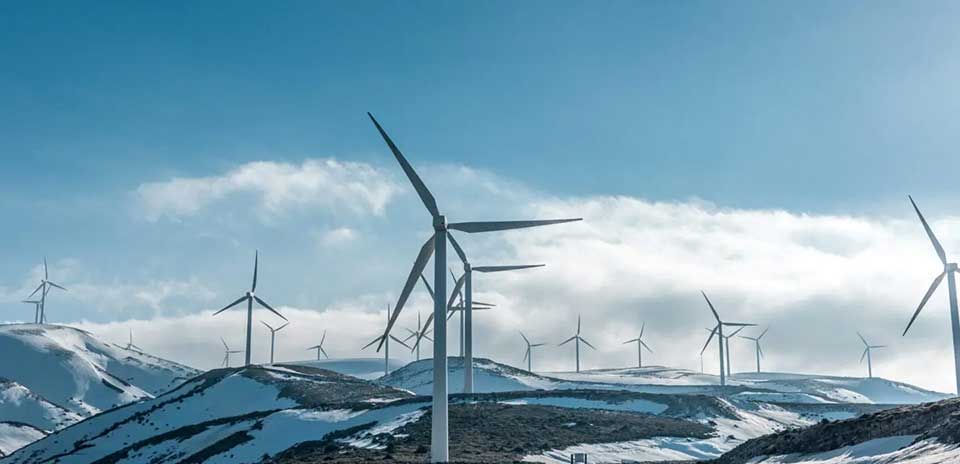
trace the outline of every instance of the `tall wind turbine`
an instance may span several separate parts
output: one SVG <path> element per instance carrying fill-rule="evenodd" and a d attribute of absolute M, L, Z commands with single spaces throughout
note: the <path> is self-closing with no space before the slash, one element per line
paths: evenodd
<path fill-rule="evenodd" d="M 761 369 L 760 362 L 761 364 L 761 359 L 764 355 L 761 346 L 760 341 L 767 332 L 769 328 L 766 328 L 758 337 L 740 336 L 740 337 L 754 342 L 755 346 L 756 357 L 757 373 L 761 373 Z"/>
<path fill-rule="evenodd" d="M 711 330 L 710 336 L 702 349 L 701 354 L 704 352 L 715 335 L 719 334 L 718 342 L 719 344 L 720 372 L 721 386 L 725 386 L 727 373 L 725 367 L 725 355 L 724 350 L 725 340 L 723 330 L 724 326 L 733 327 L 740 327 L 755 326 L 755 324 L 743 323 L 725 322 L 721 320 L 719 315 L 709 299 L 702 290 L 701 292 L 718 324 Z"/>
<path fill-rule="evenodd" d="M 35 324 L 39 323 L 40 319 L 40 313 L 41 301 L 37 300 L 23 300 L 22 303 L 29 304 L 33 304 L 35 308 L 35 317 L 34 322 Z"/>
<path fill-rule="evenodd" d="M 276 328 L 274 328 L 265 322 L 261 321 L 262 324 L 267 327 L 270 332 L 270 364 L 274 363 L 275 337 L 277 332 L 278 332 L 290 324 L 287 322 Z"/>
<path fill-rule="evenodd" d="M 580 336 L 581 330 L 581 318 L 578 313 L 578 321 L 576 334 L 558 345 L 561 346 L 571 341 L 575 341 L 576 349 L 576 372 L 579 373 L 580 371 L 580 343 L 582 342 L 591 348 L 595 350 L 596 348 L 586 340 Z"/>
<path fill-rule="evenodd" d="M 224 356 L 222 363 L 222 367 L 230 367 L 230 355 L 242 352 L 241 350 L 231 350 L 221 336 L 221 341 L 225 349 Z"/>
<path fill-rule="evenodd" d="M 329 359 L 329 357 L 323 348 L 323 344 L 325 340 L 326 330 L 324 330 L 320 343 L 317 345 L 307 348 L 307 350 L 311 350 L 316 349 L 317 351 L 317 361 L 321 360 L 320 354 L 321 356 L 321 352 L 325 358 Z"/>
<path fill-rule="evenodd" d="M 414 350 L 403 341 L 391 334 L 390 334 L 384 344 L 385 349 L 384 350 L 384 376 L 389 375 L 389 338 L 409 349 Z M 384 336 L 378 336 L 373 340 L 362 348 L 363 350 L 381 341 Z M 386 315 L 388 324 L 391 318 L 391 313 L 389 303 L 387 306 Z M 417 347 L 418 355 L 419 357 L 419 347 Z M 418 327 L 419 325 L 419 313 L 418 315 Z"/>
<path fill-rule="evenodd" d="M 446 320 L 449 321 L 455 314 L 460 313 L 460 335 L 459 339 L 460 347 L 460 357 L 463 357 L 464 353 L 463 318 L 464 308 L 462 292 L 457 288 L 456 292 L 452 293 L 447 303 L 447 315 Z M 431 312 L 422 328 L 418 337 L 414 344 L 414 348 L 419 348 L 419 344 L 422 337 L 430 328 L 434 318 Z M 421 273 L 420 278 L 426 288 L 432 299 L 435 297 L 432 287 Z M 492 308 L 495 305 L 488 303 L 473 302 L 477 305 L 482 305 L 474 308 L 474 310 L 484 310 Z M 451 276 L 453 276 L 455 282 L 463 282 L 463 276 L 457 279 L 451 270 Z M 458 306 L 454 306 L 459 296 L 460 302 Z"/>
<path fill-rule="evenodd" d="M 45 313 L 45 302 L 48 292 L 53 288 L 57 288 L 66 291 L 67 289 L 49 280 L 49 275 L 46 257 L 43 258 L 44 270 L 44 277 L 41 281 L 40 285 L 27 297 L 29 299 L 39 291 L 41 291 L 39 324 L 42 324 L 46 322 Z"/>
<path fill-rule="evenodd" d="M 540 343 L 532 344 L 526 336 L 521 331 L 520 334 L 526 344 L 526 348 L 525 353 L 523 360 L 527 362 L 528 366 L 528 372 L 533 373 L 532 369 L 532 365 L 533 349 L 534 348 L 546 345 L 545 343 Z"/>
<path fill-rule="evenodd" d="M 465 336 L 465 314 L 469 313 L 466 318 L 468 319 L 466 327 L 470 327 L 472 332 L 472 311 L 477 310 L 488 310 L 495 306 L 495 305 L 478 301 L 472 301 L 472 297 L 465 299 L 462 291 L 458 293 L 459 301 L 458 306 L 451 307 L 446 320 L 448 320 L 456 314 L 459 314 L 460 331 L 459 333 L 460 351 L 460 357 L 464 358 L 465 370 L 465 376 L 464 393 L 472 393 L 472 334 Z M 464 280 L 465 288 L 472 288 L 470 273 L 465 273 L 461 276 Z M 459 280 L 451 269 L 451 276 L 455 282 Z M 471 305 L 467 305 L 464 301 L 471 301 Z M 480 271 L 477 267 L 472 269 Z M 465 355 L 465 345 L 467 350 Z"/>
<path fill-rule="evenodd" d="M 215 316 L 245 301 L 247 302 L 246 342 L 245 361 L 245 365 L 250 365 L 251 354 L 251 350 L 253 303 L 255 301 L 260 305 L 274 313 L 285 321 L 288 321 L 285 317 L 255 294 L 257 282 L 258 268 L 258 250 L 255 253 L 255 263 L 251 290 L 241 297 L 213 314 Z"/>
<path fill-rule="evenodd" d="M 642 349 L 645 348 L 651 353 L 653 352 L 646 344 L 642 339 L 643 334 L 645 329 L 645 323 L 643 323 L 641 329 L 639 336 L 637 338 L 629 340 L 622 344 L 627 344 L 637 342 L 638 358 L 638 368 L 643 368 L 642 357 Z"/>
<path fill-rule="evenodd" d="M 868 369 L 868 378 L 872 378 L 872 350 L 887 347 L 884 345 L 870 345 L 864 337 L 858 332 L 857 333 L 858 336 L 863 343 L 865 348 L 860 360 L 861 365 L 865 357 L 867 359 Z"/>
<path fill-rule="evenodd" d="M 447 343 L 445 318 L 447 307 L 444 303 L 446 292 L 446 244 L 449 229 L 469 233 L 476 233 L 509 230 L 575 221 L 581 219 L 536 220 L 516 221 L 447 223 L 446 218 L 440 211 L 432 194 L 398 148 L 373 116 L 369 112 L 368 115 L 383 139 L 390 149 L 431 216 L 433 233 L 422 247 L 395 306 L 395 310 L 380 342 L 379 350 L 385 342 L 412 289 L 431 256 L 435 253 L 434 262 L 434 289 L 437 295 L 434 301 L 434 311 L 433 316 L 438 322 L 434 331 L 433 381 L 431 439 L 431 462 L 449 462 L 447 358 Z"/>
<path fill-rule="evenodd" d="M 142 352 L 143 350 L 133 342 L 132 328 L 129 329 L 129 336 L 128 343 L 125 347 L 125 349 L 129 350 L 134 349 L 138 351 Z"/>
<path fill-rule="evenodd" d="M 904 337 L 928 300 L 946 275 L 947 279 L 954 353 L 956 385 L 958 395 L 960 395 L 960 315 L 958 315 L 958 306 L 955 273 L 959 271 L 957 263 L 948 262 L 945 252 L 935 235 L 912 198 L 908 196 L 943 266 L 943 272 L 936 277 L 925 294 L 903 333 Z"/>

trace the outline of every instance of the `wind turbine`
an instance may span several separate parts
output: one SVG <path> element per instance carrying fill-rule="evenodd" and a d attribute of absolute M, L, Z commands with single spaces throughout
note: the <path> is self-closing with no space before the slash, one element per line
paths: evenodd
<path fill-rule="evenodd" d="M 937 288 L 945 276 L 947 277 L 948 285 L 950 312 L 954 353 L 956 385 L 958 395 L 960 395 L 960 315 L 958 315 L 958 306 L 955 274 L 958 270 L 958 265 L 947 261 L 945 252 L 935 235 L 912 198 L 908 196 L 944 268 L 943 272 L 935 278 L 920 303 L 903 333 L 904 337 L 928 300 Z"/>
<path fill-rule="evenodd" d="M 464 393 L 472 393 L 472 315 L 472 310 L 488 310 L 496 305 L 472 300 L 472 296 L 466 300 L 471 301 L 471 305 L 467 306 L 462 292 L 458 292 L 459 305 L 451 308 L 447 318 L 448 321 L 454 314 L 459 313 L 460 330 L 459 334 L 460 350 L 460 357 L 464 358 L 465 369 L 464 386 Z M 467 272 L 460 278 L 465 278 L 465 288 L 472 288 L 471 279 L 472 272 Z M 467 316 L 468 322 L 467 327 L 471 328 L 471 334 L 465 337 L 465 327 L 464 314 L 469 313 Z M 459 280 L 451 270 L 451 276 L 455 282 Z M 472 268 L 481 272 L 486 272 L 476 268 Z M 466 356 L 465 353 L 465 340 L 466 342 Z"/>
<path fill-rule="evenodd" d="M 321 352 L 325 358 L 329 359 L 329 357 L 325 351 L 322 346 L 325 340 L 326 330 L 324 330 L 320 343 L 306 349 L 308 350 L 317 349 L 317 361 L 321 360 L 320 354 L 321 356 Z"/>
<path fill-rule="evenodd" d="M 247 302 L 246 344 L 245 359 L 245 365 L 250 365 L 251 353 L 251 342 L 253 301 L 255 301 L 281 318 L 285 321 L 288 321 L 285 317 L 255 294 L 257 282 L 258 266 L 258 250 L 255 253 L 255 263 L 251 290 L 241 297 L 213 314 L 215 316 L 245 301 Z"/>
<path fill-rule="evenodd" d="M 761 372 L 760 362 L 762 357 L 764 356 L 762 350 L 760 343 L 760 339 L 767 333 L 768 329 L 767 327 L 758 337 L 741 336 L 739 337 L 753 341 L 755 345 L 756 359 L 757 369 L 757 373 Z"/>
<path fill-rule="evenodd" d="M 443 304 L 446 293 L 446 246 L 447 236 L 451 237 L 451 242 L 456 242 L 449 234 L 448 230 L 457 230 L 468 233 L 476 233 L 509 230 L 575 221 L 579 219 L 447 223 L 446 218 L 440 211 L 432 194 L 409 163 L 372 114 L 367 114 L 392 152 L 426 208 L 431 215 L 433 234 L 421 248 L 396 304 L 395 309 L 378 347 L 378 351 L 387 340 L 392 328 L 419 276 L 434 253 L 434 288 L 438 297 L 434 299 L 434 308 L 433 317 L 438 321 L 434 333 L 435 337 L 433 363 L 433 388 L 431 418 L 431 462 L 449 462 L 448 409 L 447 358 L 447 344 L 446 329 L 445 318 L 448 305 Z"/>
<path fill-rule="evenodd" d="M 221 336 L 221 341 L 224 346 L 225 350 L 224 358 L 222 364 L 223 367 L 230 367 L 230 355 L 233 354 L 243 352 L 240 350 L 231 350 Z"/>
<path fill-rule="evenodd" d="M 868 378 L 872 378 L 872 363 L 871 354 L 873 349 L 877 349 L 887 347 L 884 345 L 870 345 L 864 337 L 858 332 L 857 333 L 858 336 L 864 344 L 865 348 L 860 360 L 861 365 L 865 357 L 867 359 L 868 369 Z"/>
<path fill-rule="evenodd" d="M 143 351 L 140 347 L 134 344 L 133 339 L 132 332 L 132 328 L 130 328 L 129 331 L 129 336 L 128 343 L 125 348 L 125 349 L 129 350 L 134 349 L 141 352 Z"/>
<path fill-rule="evenodd" d="M 385 376 L 389 374 L 389 340 L 386 340 L 384 354 L 384 374 Z M 412 351 L 413 349 L 403 341 L 399 339 L 391 334 L 387 337 L 408 348 Z M 378 336 L 373 340 L 362 348 L 363 350 L 381 341 L 384 336 Z M 388 324 L 391 317 L 390 305 L 388 303 L 386 313 Z M 418 327 L 419 325 L 419 313 L 418 315 Z M 419 348 L 417 348 L 418 352 L 419 357 Z"/>
<path fill-rule="evenodd" d="M 449 321 L 456 313 L 460 313 L 461 317 L 460 322 L 460 356 L 463 357 L 464 346 L 463 327 L 463 300 L 462 293 L 459 291 L 452 293 L 447 303 L 447 315 L 446 320 Z M 420 335 L 414 343 L 414 348 L 419 348 L 420 339 L 427 333 L 434 319 L 432 312 L 428 317 L 420 332 Z M 422 273 L 420 277 L 432 300 L 435 296 L 432 288 Z M 481 303 L 485 306 L 475 308 L 476 310 L 492 308 L 494 305 L 487 303 Z M 459 296 L 460 302 L 460 306 L 453 306 Z M 454 281 L 463 279 L 457 279 L 454 275 Z M 452 270 L 451 275 L 453 276 Z"/>
<path fill-rule="evenodd" d="M 39 323 L 40 319 L 40 313 L 41 301 L 37 300 L 23 300 L 22 303 L 29 304 L 34 304 L 35 308 L 35 324 Z"/>
<path fill-rule="evenodd" d="M 48 293 L 52 288 L 56 288 L 67 291 L 67 289 L 49 280 L 47 261 L 45 257 L 43 258 L 44 270 L 44 277 L 41 281 L 40 285 L 27 297 L 29 299 L 39 291 L 41 291 L 39 324 L 43 324 L 46 320 L 45 315 L 45 300 Z"/>
<path fill-rule="evenodd" d="M 638 368 L 643 368 L 642 359 L 642 348 L 647 349 L 651 354 L 653 351 L 646 344 L 642 339 L 645 327 L 645 323 L 643 323 L 641 329 L 639 336 L 637 338 L 629 340 L 622 344 L 627 344 L 636 342 L 638 351 Z"/>
<path fill-rule="evenodd" d="M 582 342 L 593 349 L 597 349 L 586 340 L 580 336 L 581 330 L 581 318 L 578 313 L 578 318 L 577 331 L 575 335 L 561 343 L 557 346 L 561 346 L 571 341 L 576 341 L 576 372 L 579 373 L 580 371 L 580 342 Z"/>
<path fill-rule="evenodd" d="M 528 366 L 528 372 L 532 374 L 532 366 L 533 348 L 534 348 L 546 345 L 545 343 L 540 343 L 532 344 L 526 336 L 521 331 L 520 334 L 527 346 L 526 347 L 525 354 L 523 360 L 527 362 Z"/>
<path fill-rule="evenodd" d="M 270 339 L 270 364 L 274 364 L 274 358 L 275 338 L 275 334 L 290 324 L 287 322 L 280 326 L 276 328 L 274 328 L 265 322 L 261 321 L 262 324 L 267 327 L 271 334 Z"/>
<path fill-rule="evenodd" d="M 740 327 L 732 333 L 728 335 L 723 336 L 725 346 L 726 354 L 726 361 L 727 377 L 732 376 L 732 365 L 731 358 L 730 339 L 737 335 L 744 327 Z"/>
<path fill-rule="evenodd" d="M 701 292 L 707 303 L 718 324 L 710 331 L 710 335 L 701 352 L 701 356 L 715 335 L 719 334 L 718 343 L 719 341 L 720 374 L 721 386 L 726 386 L 726 375 L 724 349 L 725 340 L 722 327 L 727 326 L 740 327 L 755 326 L 755 324 L 741 323 L 723 322 L 709 299 L 702 290 Z"/>
<path fill-rule="evenodd" d="M 423 337 L 421 338 L 425 338 L 432 343 L 434 341 L 427 334 L 430 332 L 423 330 L 421 320 L 421 315 L 418 311 L 417 318 L 417 327 L 416 331 L 408 328 L 409 335 L 403 339 L 404 343 L 413 338 L 417 341 L 414 347 L 416 354 L 416 360 L 419 361 L 420 359 L 420 348 L 419 341 L 421 332 L 423 332 Z"/>

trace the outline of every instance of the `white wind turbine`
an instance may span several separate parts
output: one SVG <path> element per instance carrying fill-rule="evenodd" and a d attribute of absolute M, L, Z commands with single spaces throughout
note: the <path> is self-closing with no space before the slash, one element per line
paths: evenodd
<path fill-rule="evenodd" d="M 721 386 L 725 386 L 727 373 L 725 366 L 725 359 L 724 350 L 725 340 L 723 332 L 723 327 L 728 326 L 740 327 L 755 326 L 755 324 L 741 323 L 723 322 L 709 299 L 702 290 L 701 292 L 707 303 L 718 324 L 710 331 L 710 336 L 706 342 L 701 352 L 701 356 L 715 335 L 719 334 L 718 340 L 719 344 L 720 374 Z"/>
<path fill-rule="evenodd" d="M 125 347 L 125 349 L 129 350 L 134 349 L 134 350 L 142 352 L 143 350 L 133 342 L 132 328 L 129 329 L 129 336 L 128 343 Z"/>
<path fill-rule="evenodd" d="M 420 334 L 423 333 L 423 338 L 427 339 L 428 341 L 433 342 L 432 338 L 428 336 L 429 331 L 423 329 L 422 324 L 421 315 L 418 310 L 417 319 L 417 328 L 415 331 L 411 329 L 406 329 L 409 333 L 409 335 L 403 339 L 404 344 L 412 338 L 419 342 Z M 420 359 L 420 343 L 415 343 L 414 349 L 416 353 L 416 360 L 419 361 Z"/>
<path fill-rule="evenodd" d="M 323 344 L 325 340 L 327 330 L 324 330 L 320 343 L 311 347 L 307 348 L 308 351 L 315 349 L 317 350 L 317 361 L 321 360 L 321 352 L 325 358 L 329 359 L 329 357 L 323 348 Z"/>
<path fill-rule="evenodd" d="M 384 351 L 384 376 L 389 374 L 389 344 L 390 339 L 412 350 L 412 348 L 403 341 L 390 334 L 383 344 L 385 348 Z M 362 348 L 363 350 L 381 341 L 384 337 L 382 334 L 374 339 Z M 391 313 L 390 306 L 388 303 L 386 313 L 388 324 L 391 318 Z M 419 325 L 419 313 L 418 315 L 418 327 Z M 417 350 L 419 358 L 419 346 Z"/>
<path fill-rule="evenodd" d="M 903 333 L 904 337 L 925 305 L 946 275 L 948 283 L 948 292 L 953 342 L 956 384 L 956 391 L 960 396 L 960 315 L 958 315 L 958 306 L 955 273 L 959 271 L 957 263 L 948 262 L 945 252 L 935 235 L 912 198 L 908 196 L 943 266 L 943 272 L 936 277 L 924 296 Z"/>
<path fill-rule="evenodd" d="M 500 231 L 575 221 L 579 219 L 447 223 L 446 218 L 440 211 L 433 196 L 398 148 L 373 116 L 369 113 L 367 114 L 390 149 L 431 216 L 433 233 L 422 247 L 395 306 L 395 310 L 384 332 L 378 351 L 386 340 L 419 276 L 434 253 L 434 289 L 438 296 L 434 301 L 434 309 L 433 316 L 438 322 L 434 331 L 435 341 L 433 345 L 433 386 L 431 420 L 431 462 L 449 462 L 448 410 L 447 349 L 446 324 L 438 321 L 445 321 L 447 306 L 443 301 L 446 294 L 446 245 L 449 229 L 469 233 Z"/>
<path fill-rule="evenodd" d="M 39 324 L 43 324 L 46 320 L 45 313 L 45 302 L 47 294 L 52 288 L 56 288 L 67 291 L 67 289 L 49 280 L 49 275 L 46 257 L 43 258 L 44 272 L 44 277 L 41 281 L 40 285 L 27 297 L 29 299 L 39 291 L 41 291 Z"/>
<path fill-rule="evenodd" d="M 258 250 L 255 254 L 255 264 L 252 283 L 251 290 L 241 297 L 213 314 L 215 316 L 245 301 L 247 302 L 246 344 L 245 359 L 245 365 L 250 365 L 251 354 L 251 350 L 253 303 L 255 301 L 281 318 L 285 321 L 288 321 L 285 317 L 255 294 L 257 284 L 258 266 Z"/>
<path fill-rule="evenodd" d="M 262 324 L 267 327 L 270 332 L 270 364 L 274 363 L 275 342 L 276 333 L 284 328 L 289 325 L 289 321 L 276 328 L 274 328 L 265 322 L 261 321 Z"/>
<path fill-rule="evenodd" d="M 532 368 L 533 348 L 534 348 L 546 345 L 546 343 L 540 343 L 532 344 L 526 336 L 521 331 L 520 334 L 526 344 L 526 348 L 525 353 L 523 360 L 527 362 L 528 366 L 528 372 L 533 374 Z"/>
<path fill-rule="evenodd" d="M 41 301 L 37 300 L 23 300 L 22 303 L 29 304 L 33 304 L 35 308 L 35 315 L 34 324 L 38 324 L 40 320 L 40 313 Z"/>
<path fill-rule="evenodd" d="M 561 346 L 571 341 L 575 341 L 576 349 L 576 372 L 579 373 L 580 371 L 580 343 L 582 342 L 591 348 L 595 350 L 596 348 L 580 335 L 581 331 L 581 318 L 578 313 L 578 321 L 576 334 L 558 345 Z"/>
<path fill-rule="evenodd" d="M 223 359 L 222 364 L 223 367 L 230 367 L 230 355 L 242 352 L 241 350 L 231 350 L 222 337 L 220 338 L 225 350 Z"/>
<path fill-rule="evenodd" d="M 651 353 L 654 352 L 646 344 L 642 339 L 644 333 L 645 327 L 645 321 L 642 325 L 640 333 L 638 337 L 624 342 L 623 344 L 637 343 L 638 357 L 638 368 L 643 368 L 642 357 L 642 349 L 645 348 Z"/>
<path fill-rule="evenodd" d="M 731 358 L 730 339 L 737 335 L 741 330 L 742 332 L 743 327 L 739 327 L 733 332 L 727 335 L 723 335 L 726 353 L 726 361 L 727 377 L 732 376 L 732 365 Z"/>
<path fill-rule="evenodd" d="M 767 332 L 769 328 L 766 328 L 758 337 L 740 336 L 740 337 L 754 342 L 755 346 L 757 373 L 761 373 L 761 359 L 764 355 L 761 346 L 760 341 Z"/>
<path fill-rule="evenodd" d="M 460 347 L 460 358 L 464 357 L 464 322 L 463 318 L 464 310 L 463 298 L 462 294 L 459 290 L 451 295 L 447 303 L 447 315 L 446 320 L 449 321 L 455 314 L 460 313 L 460 335 L 459 339 Z M 425 335 L 430 328 L 433 321 L 433 314 L 431 313 L 419 333 Z M 430 295 L 431 299 L 435 298 L 432 288 L 422 273 L 420 278 Z M 483 305 L 472 308 L 475 310 L 486 310 L 491 309 L 495 305 L 488 303 L 473 302 L 477 305 Z M 414 349 L 419 349 L 419 345 L 422 335 L 415 340 Z M 455 282 L 459 280 L 451 270 L 451 275 Z M 457 306 L 453 306 L 459 296 L 460 304 Z"/>
<path fill-rule="evenodd" d="M 858 332 L 857 333 L 858 336 L 863 343 L 865 347 L 864 351 L 860 359 L 860 363 L 863 363 L 864 358 L 866 358 L 868 366 L 868 378 L 872 378 L 872 350 L 887 347 L 884 345 L 870 345 L 864 337 Z"/>
<path fill-rule="evenodd" d="M 467 326 L 472 328 L 472 311 L 487 310 L 492 309 L 496 305 L 471 300 L 472 304 L 468 307 L 465 302 L 463 291 L 461 291 L 457 293 L 459 299 L 458 305 L 450 308 L 448 314 L 447 321 L 455 315 L 459 315 L 459 331 L 460 357 L 464 359 L 465 368 L 470 372 L 465 372 L 465 380 L 464 393 L 472 393 L 472 336 L 465 336 L 465 319 L 464 315 L 469 312 L 468 318 L 470 322 Z M 465 273 L 458 279 L 451 269 L 450 273 L 454 282 L 465 278 L 469 279 Z M 470 356 L 465 355 L 465 338 L 466 340 L 466 350 Z M 466 360 L 469 356 L 469 362 Z M 465 281 L 465 285 L 469 284 Z M 467 379 L 469 376 L 469 383 Z"/>

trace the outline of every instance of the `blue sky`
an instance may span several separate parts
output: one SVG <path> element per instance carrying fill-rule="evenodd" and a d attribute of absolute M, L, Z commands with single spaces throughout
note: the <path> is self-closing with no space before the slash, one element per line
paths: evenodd
<path fill-rule="evenodd" d="M 244 290 L 253 248 L 263 249 L 267 288 L 286 305 L 322 312 L 331 305 L 395 296 L 421 239 L 427 219 L 364 113 L 373 111 L 447 204 L 470 208 L 461 219 L 571 212 L 599 197 L 703 208 L 710 221 L 771 212 L 830 224 L 837 217 L 860 225 L 810 243 L 847 250 L 859 232 L 899 230 L 919 234 L 904 196 L 911 192 L 950 228 L 958 157 L 960 94 L 956 91 L 960 46 L 956 2 L 809 2 L 793 5 L 770 2 L 488 2 L 286 2 L 280 7 L 259 2 L 103 2 L 88 4 L 31 2 L 0 7 L 0 102 L 0 137 L 4 163 L 0 173 L 0 242 L 5 243 L 0 278 L 3 311 L 17 312 L 16 295 L 33 280 L 42 254 L 64 269 L 66 283 L 89 287 L 87 296 L 62 296 L 63 319 L 98 323 L 190 314 L 227 302 Z M 268 169 L 282 185 L 294 175 L 314 176 L 310 161 L 320 163 L 321 179 L 373 179 L 383 193 L 355 204 L 328 185 L 295 191 L 312 199 L 270 201 L 278 186 L 246 184 L 241 169 Z M 905 305 L 891 304 L 890 333 L 895 333 L 936 268 L 933 254 L 917 240 L 921 275 L 903 290 Z M 182 186 L 173 179 L 220 180 L 220 190 L 172 199 Z M 144 293 L 164 295 L 152 310 L 143 309 Z M 195 212 L 172 206 L 175 201 L 204 202 Z M 356 169 L 321 167 L 331 159 L 360 166 Z M 638 292 L 655 301 L 666 299 L 661 289 Z M 160 197 L 145 195 L 151 185 L 168 187 Z M 514 243 L 502 258 L 521 258 Z M 600 212 L 634 220 L 637 216 L 612 210 Z M 141 296 L 127 307 L 118 302 L 133 295 Z M 819 286 L 804 301 L 823 297 Z M 98 304 L 95 292 L 111 289 Z M 498 253 L 489 240 L 478 246 Z"/>

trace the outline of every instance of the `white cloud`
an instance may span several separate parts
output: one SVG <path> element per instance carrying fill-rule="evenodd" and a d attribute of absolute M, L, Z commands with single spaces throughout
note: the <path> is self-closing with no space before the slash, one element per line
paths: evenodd
<path fill-rule="evenodd" d="M 316 207 L 333 210 L 344 210 L 358 214 L 381 214 L 389 201 L 398 191 L 398 187 L 385 172 L 364 163 L 339 161 L 335 159 L 308 159 L 299 165 L 266 161 L 247 163 L 218 176 L 187 178 L 174 178 L 166 181 L 141 184 L 136 191 L 139 213 L 148 220 L 155 221 L 162 217 L 177 218 L 192 216 L 230 198 L 251 199 L 261 215 L 267 217 L 279 214 L 293 208 Z"/>
<path fill-rule="evenodd" d="M 330 229 L 318 234 L 318 240 L 321 245 L 326 246 L 334 246 L 351 242 L 356 239 L 357 234 L 353 229 L 346 227 L 338 227 L 340 228 Z"/>

